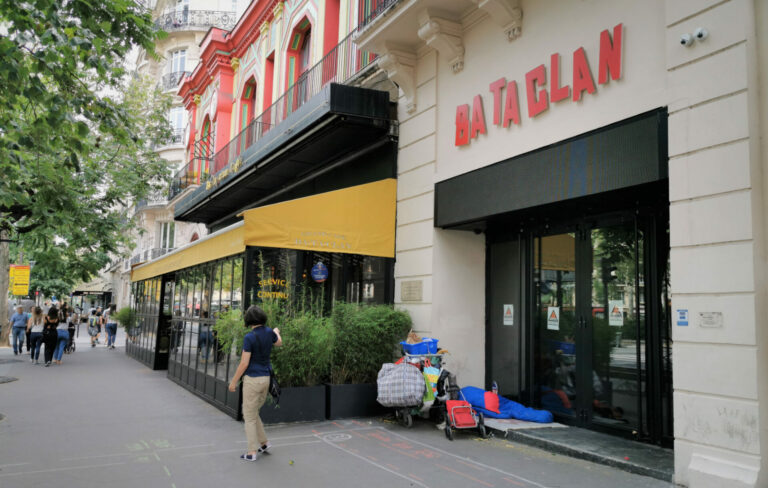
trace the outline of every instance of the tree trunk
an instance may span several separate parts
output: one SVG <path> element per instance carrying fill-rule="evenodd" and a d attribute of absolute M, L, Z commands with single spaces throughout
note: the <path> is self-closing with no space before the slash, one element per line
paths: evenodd
<path fill-rule="evenodd" d="M 9 260 L 9 253 L 8 232 L 4 230 L 0 230 L 0 347 L 6 347 L 10 346 L 9 336 L 10 330 L 8 308 L 9 274 L 10 269 Z"/>

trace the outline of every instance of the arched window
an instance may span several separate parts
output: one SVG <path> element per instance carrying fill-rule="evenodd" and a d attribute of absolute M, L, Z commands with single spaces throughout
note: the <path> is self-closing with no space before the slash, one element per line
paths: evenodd
<path fill-rule="evenodd" d="M 240 130 L 244 130 L 255 118 L 256 100 L 256 92 L 257 86 L 254 78 L 252 77 L 244 86 L 241 99 L 241 125 Z"/>
<path fill-rule="evenodd" d="M 304 73 L 309 67 L 311 51 L 311 24 L 308 18 L 304 17 L 294 28 L 289 39 L 289 44 L 286 52 L 287 60 L 286 67 L 287 71 L 286 82 L 286 89 L 296 83 L 300 75 Z"/>
<path fill-rule="evenodd" d="M 311 27 L 304 34 L 300 50 L 299 51 L 299 78 L 309 69 L 310 65 L 310 58 L 311 36 Z"/>

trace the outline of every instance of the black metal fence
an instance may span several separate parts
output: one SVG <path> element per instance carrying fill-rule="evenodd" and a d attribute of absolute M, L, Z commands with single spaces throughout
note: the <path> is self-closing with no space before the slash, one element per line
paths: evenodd
<path fill-rule="evenodd" d="M 176 175 L 171 185 L 171 199 L 191 184 L 200 184 L 223 170 L 236 161 L 240 155 L 260 139 L 263 135 L 282 122 L 291 114 L 320 92 L 325 85 L 332 82 L 345 83 L 373 62 L 376 57 L 374 53 L 360 51 L 352 40 L 352 32 L 328 53 L 315 65 L 299 76 L 295 83 L 290 86 L 284 94 L 220 150 L 213 155 L 210 141 L 201 140 L 196 143 L 191 163 Z"/>
<path fill-rule="evenodd" d="M 160 15 L 155 21 L 156 27 L 167 32 L 183 30 L 206 30 L 211 27 L 215 27 L 223 29 L 230 30 L 234 27 L 238 19 L 235 11 L 191 10 L 169 10 Z"/>
<path fill-rule="evenodd" d="M 185 75 L 189 75 L 191 73 L 187 71 L 178 71 L 176 72 L 168 73 L 162 76 L 160 84 L 162 90 L 173 90 L 177 88 L 180 82 Z"/>
<path fill-rule="evenodd" d="M 377 17 L 393 5 L 399 2 L 401 0 L 359 0 L 358 9 L 358 30 L 362 29 L 370 23 Z"/>

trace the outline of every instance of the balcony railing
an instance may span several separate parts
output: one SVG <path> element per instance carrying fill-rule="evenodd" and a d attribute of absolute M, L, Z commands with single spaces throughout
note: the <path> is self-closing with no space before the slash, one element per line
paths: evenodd
<path fill-rule="evenodd" d="M 358 21 L 358 30 L 362 29 L 369 24 L 376 18 L 392 6 L 401 0 L 359 0 L 359 5 L 358 12 L 359 16 Z"/>
<path fill-rule="evenodd" d="M 183 30 L 206 30 L 211 27 L 215 27 L 227 30 L 231 30 L 235 25 L 237 21 L 237 12 L 229 11 L 195 10 L 190 10 L 186 11 L 182 10 L 171 10 L 165 12 L 155 20 L 155 26 L 167 32 Z"/>
<path fill-rule="evenodd" d="M 352 40 L 352 33 L 324 56 L 322 60 L 302 74 L 298 79 L 281 97 L 262 113 L 220 150 L 214 154 L 206 141 L 197 141 L 190 164 L 177 174 L 171 186 L 171 199 L 192 184 L 200 184 L 219 173 L 237 160 L 239 156 L 259 140 L 263 135 L 282 122 L 291 114 L 320 92 L 324 85 L 332 82 L 339 83 L 347 82 L 362 70 L 370 65 L 377 56 L 373 53 L 360 51 Z"/>
<path fill-rule="evenodd" d="M 167 204 L 168 200 L 164 191 L 159 193 L 154 193 L 149 195 L 145 198 L 136 201 L 135 207 L 137 212 L 145 208 L 153 206 L 159 206 Z"/>
<path fill-rule="evenodd" d="M 147 249 L 136 254 L 130 259 L 130 264 L 131 266 L 143 263 L 160 257 L 173 251 L 176 248 L 154 248 L 150 249 Z"/>
<path fill-rule="evenodd" d="M 197 170 L 193 170 L 190 166 L 194 166 L 194 160 L 190 165 L 183 168 L 176 172 L 176 173 L 171 180 L 169 187 L 169 200 L 171 200 L 191 186 L 200 184 L 201 175 Z"/>
<path fill-rule="evenodd" d="M 184 76 L 191 73 L 187 71 L 178 71 L 176 72 L 168 73 L 162 76 L 160 83 L 161 89 L 166 91 L 171 90 L 175 90 Z"/>

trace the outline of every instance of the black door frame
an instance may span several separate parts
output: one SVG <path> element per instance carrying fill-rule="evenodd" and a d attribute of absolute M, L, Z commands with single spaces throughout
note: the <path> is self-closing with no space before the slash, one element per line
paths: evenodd
<path fill-rule="evenodd" d="M 577 367 L 580 411 L 575 418 L 557 416 L 557 421 L 671 447 L 673 441 L 671 411 L 664 415 L 662 397 L 665 393 L 671 403 L 671 382 L 666 379 L 671 373 L 669 359 L 662 350 L 669 345 L 669 336 L 662 333 L 663 328 L 668 328 L 668 311 L 660 299 L 667 265 L 668 251 L 668 210 L 660 205 L 638 206 L 631 209 L 584 216 L 564 222 L 542 224 L 521 229 L 516 237 L 522 245 L 522 278 L 526 281 L 521 288 L 524 302 L 522 340 L 520 346 L 524 351 L 523 357 L 526 364 L 522 368 L 522 394 L 520 400 L 534 406 L 535 398 L 534 350 L 537 336 L 535 279 L 534 247 L 536 238 L 570 232 L 576 233 L 576 268 L 589 271 L 576 272 L 577 314 L 581 317 L 577 342 L 580 346 L 581 367 Z M 591 384 L 592 334 L 591 311 L 591 284 L 592 257 L 590 235 L 592 229 L 629 222 L 633 222 L 635 230 L 636 261 L 642 253 L 645 257 L 641 265 L 644 281 L 645 320 L 642 330 L 637 331 L 646 341 L 645 362 L 645 381 L 641 381 L 641 370 L 637 370 L 639 387 L 645 386 L 638 398 L 639 424 L 637 429 L 617 429 L 592 422 L 592 390 L 583 386 Z M 638 248 L 638 232 L 644 232 L 643 249 Z M 639 340 L 637 340 L 637 356 L 641 354 Z M 640 301 L 635 299 L 635 306 L 639 309 Z"/>

